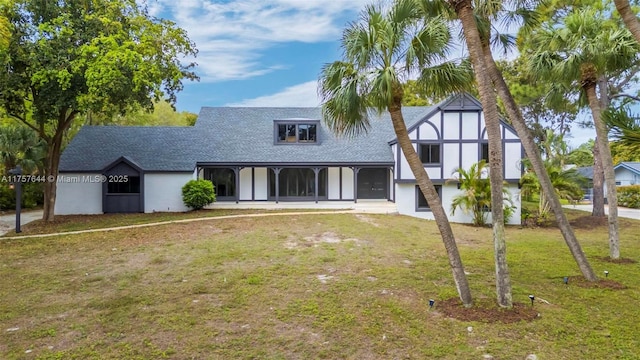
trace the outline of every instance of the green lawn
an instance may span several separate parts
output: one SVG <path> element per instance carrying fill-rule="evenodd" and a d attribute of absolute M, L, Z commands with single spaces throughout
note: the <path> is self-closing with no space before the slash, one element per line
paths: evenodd
<path fill-rule="evenodd" d="M 320 358 L 333 359 L 481 359 L 487 353 L 498 359 L 523 359 L 530 353 L 541 359 L 637 359 L 640 353 L 640 317 L 637 304 L 640 299 L 640 267 L 636 264 L 612 264 L 602 259 L 608 252 L 606 226 L 575 230 L 595 270 L 629 287 L 622 290 L 583 288 L 572 282 L 564 286 L 562 277 L 580 275 L 557 229 L 508 228 L 508 254 L 515 301 L 529 303 L 529 293 L 550 303 L 535 302 L 541 317 L 533 321 L 507 324 L 462 321 L 447 318 L 438 309 L 439 302 L 457 295 L 435 223 L 398 215 L 307 215 L 217 220 L 118 231 L 37 239 L 0 240 L 0 359 L 228 359 L 245 358 L 296 359 Z M 491 230 L 453 225 L 475 298 L 482 302 L 494 299 L 494 287 Z M 640 221 L 622 220 L 622 256 L 640 259 Z M 434 309 L 428 309 L 429 298 L 437 300 Z M 569 212 L 574 218 L 585 213 Z"/>

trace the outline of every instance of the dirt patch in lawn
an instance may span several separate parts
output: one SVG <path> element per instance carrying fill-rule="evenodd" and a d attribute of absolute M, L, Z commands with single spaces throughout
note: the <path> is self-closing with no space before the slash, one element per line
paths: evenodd
<path fill-rule="evenodd" d="M 465 308 L 457 297 L 436 303 L 434 308 L 445 316 L 451 318 L 463 321 L 476 321 L 488 323 L 493 323 L 497 322 L 506 323 L 513 323 L 523 321 L 532 321 L 541 316 L 540 315 L 537 308 L 528 304 L 514 303 L 512 309 L 506 309 L 500 308 L 489 300 L 480 300 L 475 302 L 473 306 L 469 308 Z"/>
<path fill-rule="evenodd" d="M 569 283 L 580 287 L 587 288 L 596 288 L 605 289 L 620 290 L 627 289 L 627 286 L 613 280 L 607 279 L 601 279 L 597 281 L 591 282 L 593 281 L 588 281 L 582 276 L 570 276 L 569 279 Z"/>
<path fill-rule="evenodd" d="M 360 214 L 356 214 L 355 217 L 359 220 L 366 223 L 371 225 L 375 227 L 379 227 L 380 225 L 372 218 L 366 215 Z"/>
<path fill-rule="evenodd" d="M 311 236 L 304 237 L 303 241 L 296 241 L 296 239 L 290 239 L 284 244 L 286 248 L 292 249 L 300 246 L 303 247 L 315 247 L 322 243 L 336 244 L 338 243 L 350 241 L 351 242 L 359 242 L 360 240 L 353 238 L 343 238 L 339 237 L 336 233 L 330 232 L 325 232 L 321 234 L 315 234 Z"/>
<path fill-rule="evenodd" d="M 570 221 L 571 226 L 575 229 L 592 229 L 604 226 L 607 226 L 608 220 L 607 216 L 581 216 Z"/>
<path fill-rule="evenodd" d="M 637 262 L 636 260 L 628 258 L 622 258 L 614 259 L 610 257 L 606 256 L 602 256 L 604 257 L 598 257 L 596 258 L 602 261 L 617 264 L 636 264 Z"/>

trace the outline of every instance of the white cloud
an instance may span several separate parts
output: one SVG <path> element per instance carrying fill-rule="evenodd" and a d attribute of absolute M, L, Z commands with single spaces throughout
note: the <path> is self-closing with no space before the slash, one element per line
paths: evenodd
<path fill-rule="evenodd" d="M 285 88 L 286 89 L 274 94 L 240 101 L 240 102 L 227 104 L 224 106 L 255 107 L 316 107 L 320 105 L 320 100 L 317 93 L 317 88 L 318 84 L 315 80 Z"/>
<path fill-rule="evenodd" d="M 150 10 L 155 14 L 168 14 L 179 26 L 187 31 L 190 39 L 194 41 L 199 51 L 196 61 L 199 65 L 197 71 L 204 82 L 242 79 L 267 73 L 285 65 L 266 67 L 260 63 L 263 52 L 270 47 L 289 42 L 303 42 L 308 43 L 338 40 L 345 24 L 338 20 L 347 12 L 353 12 L 354 20 L 357 13 L 369 0 L 271 0 L 267 1 L 253 0 L 236 0 L 223 2 L 215 0 L 158 0 Z"/>

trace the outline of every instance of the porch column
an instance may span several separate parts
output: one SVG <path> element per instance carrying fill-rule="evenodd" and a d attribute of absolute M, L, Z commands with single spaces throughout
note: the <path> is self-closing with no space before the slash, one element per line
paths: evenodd
<path fill-rule="evenodd" d="M 358 174 L 361 168 L 359 167 L 353 167 L 354 177 L 354 203 L 357 203 L 358 194 L 357 192 Z"/>
<path fill-rule="evenodd" d="M 275 202 L 278 203 L 279 199 L 279 174 L 282 169 L 280 168 L 272 168 L 273 172 L 274 170 L 275 178 Z"/>
<path fill-rule="evenodd" d="M 239 180 L 239 176 L 240 170 L 243 168 L 239 167 L 232 168 L 234 169 L 233 170 L 235 175 L 235 200 L 237 205 L 239 202 L 239 195 L 240 191 L 239 184 L 240 184 Z"/>
<path fill-rule="evenodd" d="M 319 174 L 320 168 L 313 168 L 314 173 L 315 177 L 315 188 L 314 192 L 315 202 L 317 205 L 318 201 L 319 183 Z"/>

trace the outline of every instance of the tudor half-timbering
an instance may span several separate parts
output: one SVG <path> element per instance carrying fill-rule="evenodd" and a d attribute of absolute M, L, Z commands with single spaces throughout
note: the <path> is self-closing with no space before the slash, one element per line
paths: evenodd
<path fill-rule="evenodd" d="M 467 94 L 451 98 L 435 107 L 421 120 L 408 128 L 409 136 L 430 178 L 435 185 L 451 221 L 456 222 L 469 222 L 469 216 L 462 211 L 456 211 L 455 215 L 451 215 L 451 199 L 460 193 L 454 174 L 456 168 L 467 169 L 482 159 L 488 160 L 488 141 L 481 104 L 474 98 Z M 396 164 L 394 178 L 396 185 L 396 204 L 400 213 L 429 219 L 434 218 L 424 197 L 417 187 L 415 179 L 404 156 L 394 140 L 391 144 Z M 502 121 L 501 126 L 503 150 L 503 174 L 516 209 L 509 223 L 516 224 L 520 222 L 520 200 L 518 183 L 521 176 L 521 160 L 524 154 L 515 130 Z"/>
<path fill-rule="evenodd" d="M 63 153 L 60 169 L 62 175 L 79 181 L 59 182 L 56 214 L 87 214 L 120 212 L 186 211 L 181 199 L 181 188 L 190 178 L 204 178 L 214 182 L 218 202 L 267 202 L 306 201 L 316 203 L 326 201 L 353 201 L 375 199 L 395 202 L 400 213 L 431 219 L 428 204 L 416 189 L 415 180 L 402 154 L 398 150 L 389 115 L 371 114 L 371 128 L 367 133 L 353 138 L 337 137 L 323 125 L 320 108 L 263 108 L 203 107 L 194 127 L 141 127 L 87 126 L 82 129 Z M 456 167 L 467 168 L 486 154 L 486 137 L 480 104 L 471 96 L 464 94 L 455 96 L 433 107 L 407 107 L 402 110 L 410 135 L 427 171 L 441 193 L 444 205 L 450 214 L 450 199 L 459 191 L 455 183 L 444 184 Z M 517 182 L 520 177 L 519 161 L 523 154 L 514 130 L 502 123 L 505 174 L 518 209 L 511 223 L 519 222 L 519 200 Z M 133 183 L 123 184 L 85 182 L 80 180 L 104 175 L 111 180 L 125 175 Z M 469 216 L 457 211 L 452 221 L 469 222 Z"/>

